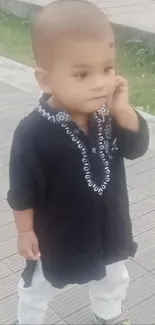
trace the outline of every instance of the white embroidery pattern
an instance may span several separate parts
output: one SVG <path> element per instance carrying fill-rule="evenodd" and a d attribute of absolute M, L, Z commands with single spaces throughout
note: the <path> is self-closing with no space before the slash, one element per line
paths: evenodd
<path fill-rule="evenodd" d="M 65 112 L 57 112 L 54 116 L 54 114 L 52 115 L 43 108 L 42 107 L 40 103 L 38 103 L 36 109 L 41 115 L 49 121 L 55 123 L 69 122 L 70 121 L 71 123 L 71 119 L 69 115 Z"/>
<path fill-rule="evenodd" d="M 103 191 L 106 189 L 107 185 L 110 181 L 110 175 L 109 160 L 113 158 L 112 151 L 117 149 L 116 138 L 114 141 L 115 148 L 112 147 L 110 151 L 110 141 L 112 138 L 112 130 L 111 119 L 109 111 L 106 107 L 103 107 L 95 113 L 94 112 L 94 117 L 97 123 L 97 128 L 98 132 L 97 136 L 99 153 L 104 169 L 104 176 L 101 185 L 98 185 L 93 181 L 92 176 L 89 159 L 86 148 L 82 141 L 79 138 L 77 134 L 76 129 L 75 130 L 70 127 L 68 122 L 72 122 L 71 118 L 68 113 L 64 112 L 59 112 L 52 115 L 43 108 L 39 102 L 36 109 L 44 118 L 53 123 L 59 123 L 65 130 L 67 135 L 69 135 L 74 143 L 76 144 L 78 148 L 81 152 L 83 168 L 85 176 L 86 181 L 89 187 L 90 187 L 96 192 L 100 195 L 102 195 Z M 103 130 L 103 125 L 105 126 Z"/>
<path fill-rule="evenodd" d="M 118 151 L 117 139 L 116 137 L 114 138 L 112 143 L 110 143 L 112 139 L 112 117 L 111 119 L 109 110 L 104 107 L 103 107 L 99 110 L 102 118 L 102 122 L 104 123 L 105 117 L 105 115 L 109 115 L 106 123 L 104 129 L 104 142 L 105 152 L 107 156 L 108 154 L 109 159 L 112 159 L 113 157 L 112 153 L 114 153 L 114 151 Z"/>

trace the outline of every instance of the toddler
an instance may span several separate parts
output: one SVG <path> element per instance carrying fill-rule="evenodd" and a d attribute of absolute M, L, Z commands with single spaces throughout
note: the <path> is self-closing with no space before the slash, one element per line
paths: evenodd
<path fill-rule="evenodd" d="M 128 257 L 133 257 L 136 251 L 136 244 L 133 242 L 124 164 L 124 158 L 134 159 L 143 155 L 147 151 L 149 138 L 147 125 L 144 119 L 130 106 L 128 98 L 128 83 L 120 76 L 116 75 L 115 66 L 115 43 L 112 29 L 104 13 L 92 3 L 80 0 L 64 0 L 51 3 L 40 12 L 34 24 L 32 32 L 32 43 L 36 62 L 35 75 L 41 90 L 43 94 L 32 113 L 21 121 L 15 132 L 11 151 L 10 166 L 10 188 L 8 194 L 8 202 L 13 210 L 18 233 L 18 245 L 19 251 L 26 261 L 26 266 L 18 285 L 19 302 L 18 309 L 18 323 L 22 325 L 42 324 L 50 300 L 54 295 L 55 287 L 60 289 L 71 284 L 82 284 L 90 282 L 90 301 L 95 323 L 103 325 L 112 321 L 121 314 L 121 302 L 125 298 L 129 282 L 129 278 L 125 263 Z"/>

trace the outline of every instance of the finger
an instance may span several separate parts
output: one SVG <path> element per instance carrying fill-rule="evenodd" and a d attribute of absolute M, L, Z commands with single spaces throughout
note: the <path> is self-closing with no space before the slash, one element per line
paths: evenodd
<path fill-rule="evenodd" d="M 115 77 L 113 81 L 109 86 L 108 89 L 108 94 L 105 105 L 106 105 L 106 107 L 110 109 L 113 97 L 113 95 L 115 91 L 116 84 Z"/>
<path fill-rule="evenodd" d="M 127 86 L 128 84 L 126 79 L 118 75 L 116 77 L 116 88 L 123 86 Z"/>
<path fill-rule="evenodd" d="M 40 258 L 41 255 L 40 252 L 38 243 L 36 242 L 37 243 L 33 243 L 33 248 L 32 246 L 33 254 L 36 256 L 34 257 Z"/>
<path fill-rule="evenodd" d="M 25 256 L 25 259 L 28 260 L 34 261 L 38 261 L 38 259 L 35 255 L 31 254 L 29 254 Z"/>
<path fill-rule="evenodd" d="M 28 251 L 23 253 L 22 256 L 27 260 L 31 260 L 35 261 L 39 259 L 33 254 L 34 253 L 30 250 Z"/>

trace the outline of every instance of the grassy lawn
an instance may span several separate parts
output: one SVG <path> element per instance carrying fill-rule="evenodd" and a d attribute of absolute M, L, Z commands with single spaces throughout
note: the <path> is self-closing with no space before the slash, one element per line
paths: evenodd
<path fill-rule="evenodd" d="M 27 65 L 32 66 L 33 64 L 33 57 L 31 49 L 30 30 L 30 24 L 26 21 L 17 18 L 12 15 L 7 16 L 1 13 L 0 14 L 0 56 L 3 56 Z"/>
<path fill-rule="evenodd" d="M 145 111 L 146 111 L 155 115 L 155 48 L 152 50 L 147 48 L 141 43 L 136 43 L 128 42 L 130 43 L 119 42 L 117 45 L 117 65 L 118 73 L 127 78 L 129 82 L 130 90 L 130 101 L 136 108 L 137 106 L 144 107 Z M 0 56 L 4 56 L 27 65 L 33 66 L 33 57 L 31 49 L 30 34 L 30 26 L 28 22 L 17 18 L 11 15 L 7 16 L 0 13 Z"/>

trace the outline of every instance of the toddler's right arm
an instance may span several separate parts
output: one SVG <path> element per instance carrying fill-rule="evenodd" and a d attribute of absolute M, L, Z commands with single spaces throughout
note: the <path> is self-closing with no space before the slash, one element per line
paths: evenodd
<path fill-rule="evenodd" d="M 38 260 L 40 257 L 40 253 L 39 248 L 38 241 L 33 229 L 33 211 L 34 210 L 30 209 L 29 210 L 21 211 L 14 211 L 14 217 L 18 232 L 18 248 L 20 255 L 21 255 L 27 260 Z"/>
<path fill-rule="evenodd" d="M 14 213 L 15 222 L 17 227 L 18 233 L 18 248 L 20 253 L 25 259 L 30 260 L 38 260 L 40 256 L 38 241 L 33 228 L 33 214 L 36 204 L 36 185 L 35 166 L 34 168 L 35 160 L 35 149 L 33 143 L 33 138 L 27 129 L 25 133 L 25 128 L 20 124 L 14 134 L 14 136 L 11 150 L 10 163 L 10 170 L 9 174 L 10 180 L 10 186 L 8 194 L 8 202 Z"/>

